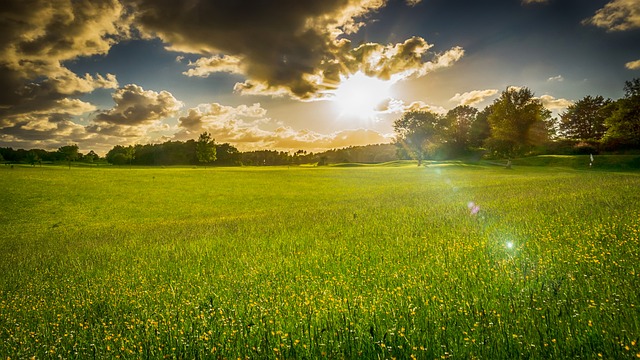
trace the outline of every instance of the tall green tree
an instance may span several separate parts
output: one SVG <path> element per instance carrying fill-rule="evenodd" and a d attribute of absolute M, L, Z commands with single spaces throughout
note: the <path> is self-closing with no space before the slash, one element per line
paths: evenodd
<path fill-rule="evenodd" d="M 490 125 L 488 121 L 488 118 L 494 108 L 490 105 L 477 113 L 475 119 L 471 125 L 469 137 L 470 146 L 475 148 L 479 148 L 483 146 L 486 140 L 490 137 L 491 133 Z"/>
<path fill-rule="evenodd" d="M 206 165 L 208 163 L 210 163 L 216 160 L 216 147 L 210 133 L 204 131 L 199 137 L 196 143 L 196 154 L 199 162 Z"/>
<path fill-rule="evenodd" d="M 136 153 L 136 149 L 135 147 L 130 145 L 124 149 L 124 155 L 127 160 L 128 160 L 130 167 L 132 166 L 132 163 L 135 158 Z"/>
<path fill-rule="evenodd" d="M 469 149 L 471 137 L 471 127 L 479 111 L 475 108 L 467 105 L 460 105 L 450 110 L 446 115 L 446 120 L 447 134 L 446 139 L 452 152 L 452 155 L 461 155 Z"/>
<path fill-rule="evenodd" d="M 99 155 L 92 150 L 91 150 L 84 156 L 84 160 L 90 163 L 92 163 L 100 158 Z"/>
<path fill-rule="evenodd" d="M 515 88 L 511 87 L 502 92 L 501 96 L 492 103 L 491 113 L 487 118 L 492 135 L 485 141 L 486 146 L 497 155 L 506 156 L 521 156 L 532 150 L 537 145 L 541 145 L 549 140 L 551 112 L 545 108 L 540 100 L 535 98 L 533 92 L 527 88 Z"/>
<path fill-rule="evenodd" d="M 70 169 L 71 162 L 76 160 L 78 158 L 79 154 L 79 149 L 77 144 L 72 144 L 74 145 L 70 145 L 59 147 L 58 151 L 64 158 L 68 163 L 69 169 Z"/>
<path fill-rule="evenodd" d="M 568 139 L 591 141 L 599 141 L 604 135 L 607 129 L 605 121 L 611 114 L 614 108 L 610 99 L 605 99 L 601 96 L 587 96 L 569 106 L 565 112 L 560 115 L 559 129 L 562 136 Z"/>
<path fill-rule="evenodd" d="M 425 111 L 411 111 L 403 114 L 401 118 L 394 121 L 393 127 L 397 135 L 398 144 L 414 159 L 418 161 L 418 166 L 422 165 L 422 162 L 433 148 L 437 145 L 441 143 L 441 137 L 443 133 L 443 125 L 442 117 L 434 113 Z"/>
<path fill-rule="evenodd" d="M 637 78 L 630 81 L 625 81 L 625 97 L 618 100 L 612 113 L 604 122 L 608 128 L 603 140 L 608 147 L 621 149 L 628 148 L 640 148 L 640 79 Z"/>

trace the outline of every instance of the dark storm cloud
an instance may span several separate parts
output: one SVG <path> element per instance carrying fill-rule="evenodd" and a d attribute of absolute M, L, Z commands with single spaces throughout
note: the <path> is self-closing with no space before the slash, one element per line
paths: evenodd
<path fill-rule="evenodd" d="M 105 54 L 120 36 L 125 36 L 126 30 L 122 4 L 115 0 L 90 1 L 48 0 L 7 0 L 2 2 L 0 44 L 2 51 L 0 55 L 0 135 L 4 139 L 43 141 L 47 138 L 84 138 L 83 127 L 72 122 L 71 117 L 95 110 L 93 105 L 80 100 L 76 97 L 99 88 L 117 88 L 115 75 L 78 75 L 66 68 L 64 62 L 82 56 Z"/>
<path fill-rule="evenodd" d="M 384 6 L 385 0 L 324 0 L 302 1 L 294 0 L 264 1 L 191 1 L 181 2 L 169 1 L 131 0 L 136 23 L 148 37 L 159 36 L 173 49 L 210 56 L 190 65 L 194 67 L 185 74 L 192 76 L 206 76 L 210 73 L 218 71 L 242 73 L 247 77 L 247 81 L 236 85 L 236 91 L 243 93 L 282 94 L 287 93 L 301 99 L 317 97 L 319 92 L 325 88 L 324 80 L 339 80 L 337 75 L 348 70 L 339 64 L 351 45 L 340 40 L 340 35 L 357 31 L 363 25 L 360 21 L 363 17 Z M 411 46 L 425 46 L 415 39 L 405 43 L 389 45 L 398 49 L 398 57 L 383 65 L 388 67 L 380 71 L 384 76 L 395 67 L 394 61 L 403 56 L 411 56 L 404 63 L 422 63 L 421 52 Z M 404 55 L 399 50 L 407 50 Z M 374 44 L 378 47 L 389 46 Z"/>

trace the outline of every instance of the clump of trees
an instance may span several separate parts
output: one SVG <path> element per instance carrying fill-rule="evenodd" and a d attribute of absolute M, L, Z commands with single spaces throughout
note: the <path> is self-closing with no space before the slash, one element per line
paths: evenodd
<path fill-rule="evenodd" d="M 16 150 L 10 147 L 4 147 L 0 148 L 0 162 L 15 163 L 22 163 L 29 164 L 34 166 L 49 163 L 64 162 L 70 165 L 72 162 L 95 163 L 105 160 L 92 150 L 85 154 L 81 152 L 76 144 L 72 145 L 63 146 L 58 149 L 53 151 L 49 151 L 41 149 L 29 149 L 31 150 L 19 149 Z"/>
<path fill-rule="evenodd" d="M 598 96 L 586 96 L 567 108 L 558 119 L 552 118 L 551 113 L 529 88 L 508 88 L 491 104 L 480 111 L 468 106 L 458 106 L 444 115 L 423 111 L 409 111 L 394 122 L 399 157 L 417 159 L 419 164 L 425 159 L 443 159 L 465 156 L 480 152 L 495 157 L 514 157 L 546 153 L 565 154 L 597 153 L 601 151 L 615 152 L 640 150 L 640 78 L 625 82 L 625 96 L 616 101 Z"/>
<path fill-rule="evenodd" d="M 206 165 L 231 166 L 240 164 L 240 152 L 234 147 L 228 143 L 222 144 L 215 144 L 209 133 L 202 133 L 197 141 L 192 139 L 185 141 L 169 141 L 158 144 L 133 145 L 127 146 L 117 145 L 107 152 L 105 157 L 108 162 L 115 165 L 160 165 L 164 166 L 179 165 Z"/>

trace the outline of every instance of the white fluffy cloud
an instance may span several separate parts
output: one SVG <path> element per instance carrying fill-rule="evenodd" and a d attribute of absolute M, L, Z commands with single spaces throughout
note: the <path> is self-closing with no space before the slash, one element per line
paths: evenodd
<path fill-rule="evenodd" d="M 570 100 L 564 99 L 562 98 L 558 99 L 550 95 L 545 94 L 539 97 L 538 98 L 547 109 L 552 110 L 560 110 L 565 109 L 574 103 Z"/>
<path fill-rule="evenodd" d="M 487 89 L 485 90 L 474 90 L 469 92 L 461 93 L 463 94 L 457 93 L 450 99 L 450 101 L 458 103 L 458 105 L 467 105 L 471 106 L 479 103 L 483 101 L 487 98 L 493 96 L 498 93 L 498 89 Z"/>
<path fill-rule="evenodd" d="M 584 20 L 583 23 L 588 24 L 607 29 L 609 31 L 623 31 L 640 28 L 640 1 L 636 0 L 612 0 L 599 10 L 590 18 Z"/>
<path fill-rule="evenodd" d="M 96 115 L 96 121 L 105 123 L 123 125 L 134 125 L 147 124 L 153 121 L 160 120 L 175 115 L 183 105 L 181 102 L 174 98 L 172 94 L 166 91 L 157 92 L 149 90 L 145 90 L 140 86 L 133 84 L 129 84 L 117 90 L 112 97 L 116 104 L 114 108 Z"/>

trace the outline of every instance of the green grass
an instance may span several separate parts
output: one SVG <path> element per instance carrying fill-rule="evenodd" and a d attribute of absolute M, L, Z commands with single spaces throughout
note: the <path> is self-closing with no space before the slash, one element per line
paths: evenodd
<path fill-rule="evenodd" d="M 640 355 L 640 174 L 515 166 L 513 170 L 454 163 L 413 166 L 233 168 L 98 168 L 30 167 L 0 168 L 3 190 L 0 194 L 0 357 L 5 358 L 307 358 L 573 358 L 634 358 Z M 470 201 L 481 208 L 475 215 L 469 210 Z"/>

